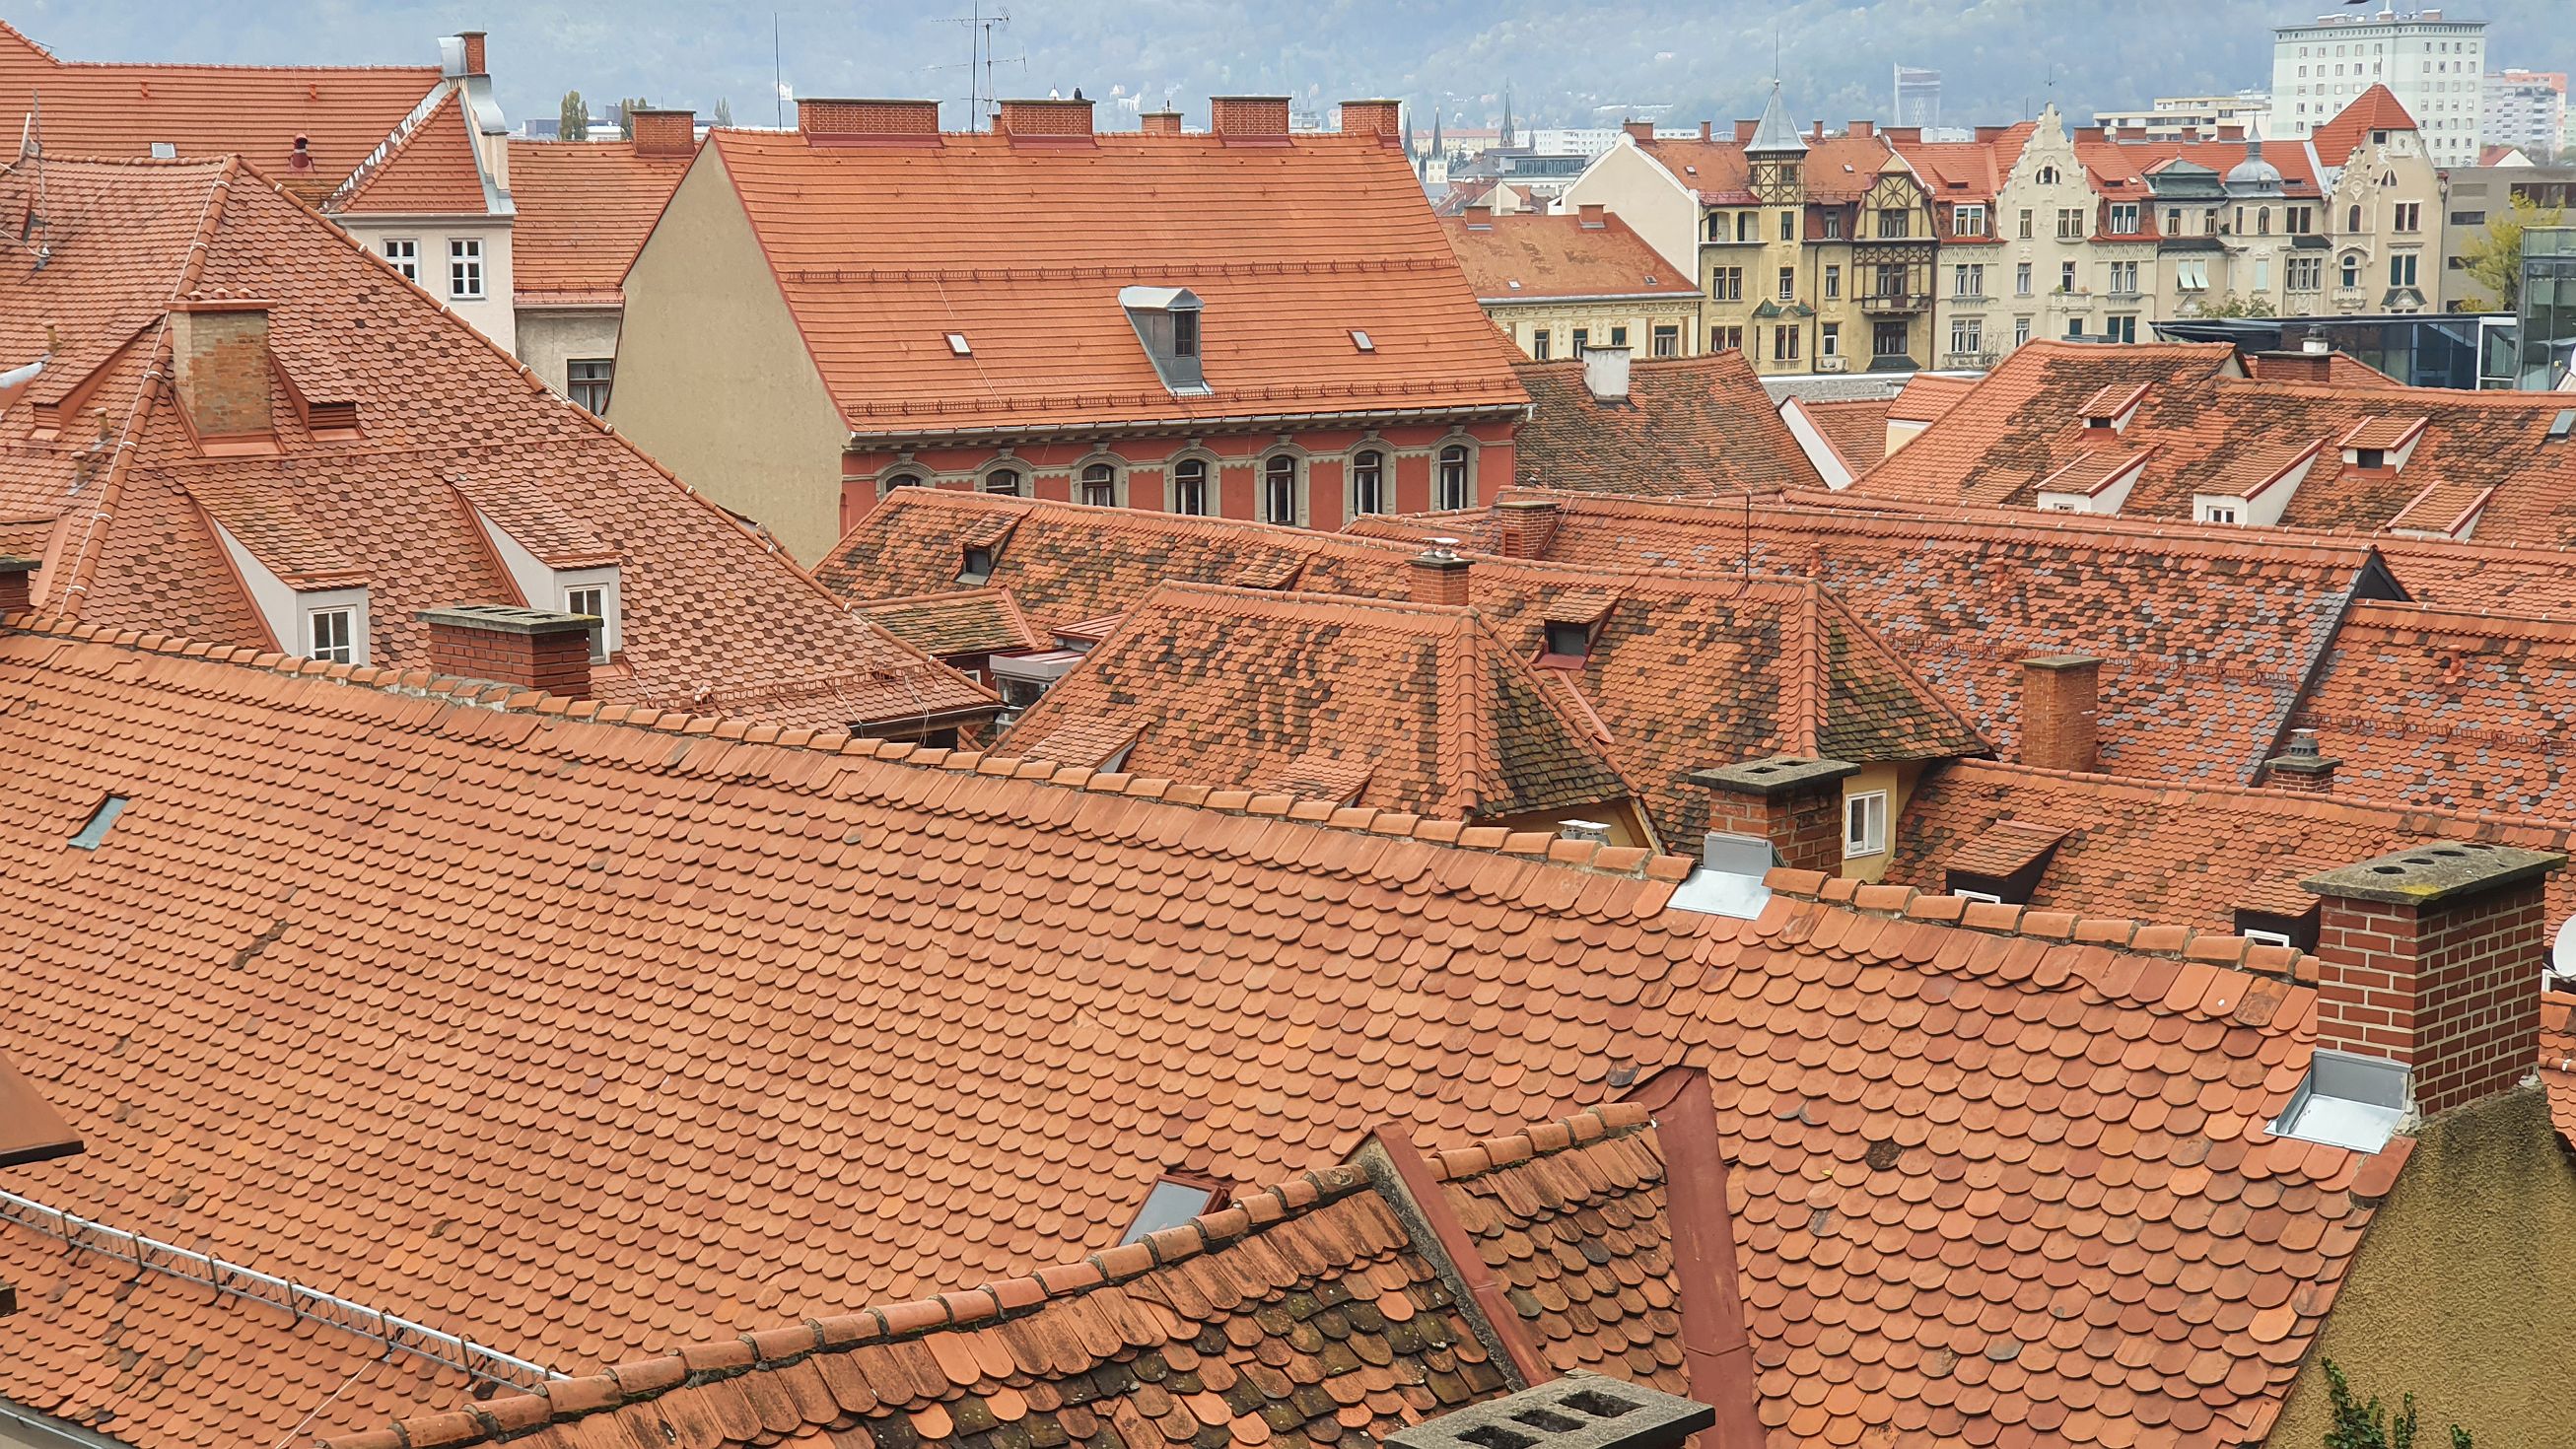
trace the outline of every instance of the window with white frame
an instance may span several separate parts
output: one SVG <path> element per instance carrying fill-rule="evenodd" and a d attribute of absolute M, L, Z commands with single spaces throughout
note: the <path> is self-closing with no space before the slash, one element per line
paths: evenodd
<path fill-rule="evenodd" d="M 2135 203 L 2114 203 L 2109 208 L 2109 231 L 2114 234 L 2135 234 L 2140 230 L 2141 212 L 2140 205 Z"/>
<path fill-rule="evenodd" d="M 1987 232 L 1987 208 L 1982 205 L 1960 205 L 1954 209 L 1953 232 L 1958 237 L 1983 237 Z"/>
<path fill-rule="evenodd" d="M 1353 455 L 1350 472 L 1350 511 L 1353 516 L 1382 514 L 1391 511 L 1386 486 L 1386 454 L 1378 449 L 1365 449 Z"/>
<path fill-rule="evenodd" d="M 2031 296 L 2033 289 L 2033 264 L 2028 261 L 2017 263 L 2015 277 L 2015 294 L 2019 296 Z"/>
<path fill-rule="evenodd" d="M 1678 325 L 1657 324 L 1652 327 L 1650 339 L 1651 356 L 1658 358 L 1671 358 L 1679 355 L 1680 329 Z"/>
<path fill-rule="evenodd" d="M 570 360 L 567 364 L 568 397 L 571 401 L 596 415 L 604 415 L 609 400 L 613 377 L 613 361 L 608 359 Z"/>
<path fill-rule="evenodd" d="M 1984 296 L 1985 265 L 1980 262 L 1954 265 L 1954 296 L 1960 298 L 1980 298 Z"/>
<path fill-rule="evenodd" d="M 2139 291 L 2139 263 L 2133 260 L 2109 263 L 2109 290 L 2116 295 L 2136 295 Z"/>
<path fill-rule="evenodd" d="M 925 487 L 925 481 L 920 474 L 908 471 L 897 473 L 885 479 L 880 486 L 881 496 L 890 494 L 899 489 Z"/>
<path fill-rule="evenodd" d="M 415 239 L 398 239 L 388 238 L 381 243 L 383 256 L 406 280 L 417 283 L 419 279 L 419 242 Z"/>
<path fill-rule="evenodd" d="M 1880 854 L 1886 850 L 1888 795 L 1884 790 L 1849 794 L 1845 799 L 1845 826 L 1844 855 L 1848 858 Z"/>
<path fill-rule="evenodd" d="M 482 242 L 478 239 L 454 239 L 449 242 L 449 294 L 452 300 L 481 300 L 485 297 Z"/>
<path fill-rule="evenodd" d="M 1004 468 L 993 470 L 985 475 L 982 486 L 983 491 L 989 494 L 1005 496 L 1022 496 L 1022 475 L 1016 470 Z"/>
<path fill-rule="evenodd" d="M 1443 447 L 1438 457 L 1437 479 L 1438 491 L 1435 507 L 1442 510 L 1457 510 L 1473 506 L 1470 450 L 1461 444 Z"/>
<path fill-rule="evenodd" d="M 1206 516 L 1209 512 L 1209 470 L 1207 460 L 1193 457 L 1179 460 L 1173 466 L 1171 484 L 1171 512 L 1185 516 Z"/>
<path fill-rule="evenodd" d="M 1951 324 L 1950 352 L 1955 355 L 1973 355 L 1982 352 L 1982 319 L 1975 317 L 1954 317 Z"/>
<path fill-rule="evenodd" d="M 2201 500 L 2197 522 L 2226 525 L 2237 524 L 2240 520 L 2240 507 L 2235 500 Z"/>
<path fill-rule="evenodd" d="M 2030 341 L 2032 319 L 2025 316 L 2015 318 L 2014 341 L 2016 347 L 2026 344 Z"/>
<path fill-rule="evenodd" d="M 305 656 L 321 662 L 349 664 L 358 663 L 356 610 L 348 606 L 310 610 L 305 617 L 306 629 Z"/>
<path fill-rule="evenodd" d="M 1299 520 L 1299 462 L 1295 456 L 1283 454 L 1271 457 L 1264 464 L 1263 483 L 1262 522 L 1294 526 Z"/>
<path fill-rule="evenodd" d="M 1087 465 L 1081 473 L 1079 501 L 1085 505 L 1104 507 L 1116 506 L 1118 499 L 1118 471 L 1114 463 L 1100 462 Z"/>
<path fill-rule="evenodd" d="M 610 656 L 607 633 L 607 622 L 610 608 L 608 587 L 602 584 L 591 584 L 568 588 L 565 592 L 564 611 L 569 614 L 591 617 L 594 621 L 589 630 L 589 657 L 593 663 L 606 662 Z"/>

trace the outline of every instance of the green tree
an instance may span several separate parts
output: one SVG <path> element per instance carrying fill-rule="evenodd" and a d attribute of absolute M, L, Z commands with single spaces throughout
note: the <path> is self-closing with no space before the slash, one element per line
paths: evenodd
<path fill-rule="evenodd" d="M 2483 294 L 2463 300 L 2477 309 L 2509 312 L 2517 310 L 2521 275 L 2523 235 L 2527 228 L 2560 226 L 2564 220 L 2564 207 L 2544 207 L 2518 193 L 2510 198 L 2508 211 L 2491 219 L 2484 233 L 2469 242 L 2463 254 L 2463 267 L 2484 290 Z"/>
<path fill-rule="evenodd" d="M 634 114 L 636 110 L 650 108 L 650 101 L 640 97 L 622 99 L 619 103 L 619 125 L 622 139 L 632 141 L 634 137 Z"/>
<path fill-rule="evenodd" d="M 2250 298 L 2241 298 L 2231 291 L 2222 301 L 2205 309 L 2202 315 L 2214 318 L 2268 318 L 2278 315 L 2268 299 L 2258 295 Z"/>
<path fill-rule="evenodd" d="M 715 105 L 713 113 L 713 123 L 720 127 L 731 127 L 734 123 L 728 99 L 720 98 Z"/>
<path fill-rule="evenodd" d="M 2323 1442 L 2325 1449 L 2414 1449 L 2419 1421 L 2412 1394 L 2405 1395 L 2393 1420 L 2376 1396 L 2364 1404 L 2357 1400 L 2340 1368 L 2329 1359 L 2322 1363 L 2327 1380 L 2332 1422 Z M 2473 1449 L 2471 1436 L 2454 1424 L 2449 1429 L 2451 1449 Z"/>
<path fill-rule="evenodd" d="M 559 139 L 569 141 L 587 140 L 588 108 L 578 89 L 567 91 L 559 104 Z"/>

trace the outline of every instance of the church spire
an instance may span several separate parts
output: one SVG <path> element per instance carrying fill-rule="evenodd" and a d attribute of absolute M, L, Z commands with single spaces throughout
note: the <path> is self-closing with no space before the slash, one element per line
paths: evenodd
<path fill-rule="evenodd" d="M 1513 148 L 1516 144 L 1511 105 L 1511 89 L 1507 82 L 1504 89 L 1501 131 L 1499 138 L 1500 147 L 1506 149 Z"/>

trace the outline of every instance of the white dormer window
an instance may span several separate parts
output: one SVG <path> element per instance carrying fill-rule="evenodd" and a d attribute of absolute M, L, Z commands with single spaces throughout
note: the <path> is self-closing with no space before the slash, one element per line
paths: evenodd
<path fill-rule="evenodd" d="M 2235 500 L 2202 499 L 2198 501 L 2197 521 L 2208 524 L 2235 525 L 2240 521 L 2240 506 Z"/>
<path fill-rule="evenodd" d="M 356 663 L 357 643 L 356 610 L 344 607 L 310 609 L 304 614 L 306 638 L 303 652 L 308 657 L 322 662 L 347 664 Z"/>
<path fill-rule="evenodd" d="M 565 580 L 562 591 L 562 608 L 564 613 L 591 617 L 600 621 L 590 629 L 590 657 L 593 663 L 606 663 L 623 644 L 615 631 L 619 616 L 617 571 L 613 568 L 592 570 L 566 571 L 557 576 Z"/>
<path fill-rule="evenodd" d="M 540 558 L 479 507 L 475 512 L 488 540 L 524 600 L 532 607 L 588 616 L 601 620 L 591 634 L 591 661 L 603 662 L 623 649 L 620 568 L 615 564 L 566 561 L 561 567 Z"/>
<path fill-rule="evenodd" d="M 1120 289 L 1117 300 L 1166 388 L 1176 396 L 1202 396 L 1210 392 L 1202 367 L 1202 305 L 1200 299 L 1186 288 L 1131 286 Z"/>

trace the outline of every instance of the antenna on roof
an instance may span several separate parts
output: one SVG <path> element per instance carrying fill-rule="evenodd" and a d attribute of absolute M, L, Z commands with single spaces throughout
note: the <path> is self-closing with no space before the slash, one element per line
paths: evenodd
<path fill-rule="evenodd" d="M 999 105 L 993 74 L 996 63 L 1027 65 L 1025 51 L 1012 57 L 997 58 L 992 51 L 993 32 L 1007 28 L 1011 20 L 1006 7 L 997 6 L 993 15 L 983 15 L 980 0 L 976 0 L 966 17 L 944 17 L 944 22 L 966 27 L 971 53 L 964 65 L 969 81 L 967 130 L 977 131 Z M 925 70 L 953 69 L 957 66 L 931 66 Z"/>
<path fill-rule="evenodd" d="M 784 131 L 784 106 L 783 63 L 780 42 L 779 18 L 777 10 L 773 10 L 773 97 L 777 128 Z"/>

